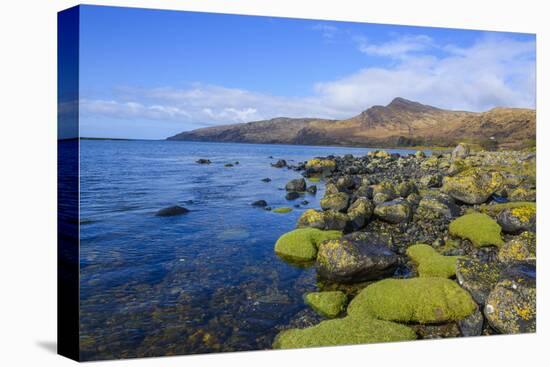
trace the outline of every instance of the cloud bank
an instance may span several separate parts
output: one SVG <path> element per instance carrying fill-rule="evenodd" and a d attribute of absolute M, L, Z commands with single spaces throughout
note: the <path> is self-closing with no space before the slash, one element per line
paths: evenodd
<path fill-rule="evenodd" d="M 320 81 L 311 87 L 311 95 L 306 97 L 293 97 L 279 96 L 242 89 L 198 83 L 190 84 L 182 88 L 168 87 L 145 89 L 129 88 L 119 89 L 112 100 L 87 98 L 80 101 L 81 116 L 101 116 L 120 119 L 143 119 L 181 122 L 193 128 L 204 126 L 252 121 L 282 116 L 295 117 L 348 118 L 373 105 L 386 104 L 398 96 L 443 108 L 459 110 L 482 111 L 498 106 L 535 108 L 535 41 L 521 41 L 508 37 L 484 37 L 467 48 L 451 44 L 437 44 L 431 37 L 419 35 L 404 35 L 386 43 L 372 44 L 363 38 L 356 39 L 357 50 L 367 57 L 380 57 L 388 60 L 384 67 L 368 67 L 336 80 Z M 319 26 L 317 30 L 324 32 L 322 37 L 331 37 L 338 30 Z"/>

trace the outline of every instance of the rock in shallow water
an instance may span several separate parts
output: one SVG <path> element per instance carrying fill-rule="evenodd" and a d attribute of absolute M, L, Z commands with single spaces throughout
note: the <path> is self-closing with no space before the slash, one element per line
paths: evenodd
<path fill-rule="evenodd" d="M 166 208 L 160 209 L 162 210 L 157 211 L 156 216 L 166 217 L 171 216 L 173 216 L 185 214 L 189 212 L 189 210 L 183 207 L 176 205 L 175 206 L 171 206 Z"/>
<path fill-rule="evenodd" d="M 261 207 L 266 207 L 268 205 L 266 201 L 264 200 L 258 200 L 256 201 L 251 204 L 252 206 Z"/>
<path fill-rule="evenodd" d="M 320 277 L 333 281 L 340 282 L 358 282 L 378 279 L 393 275 L 398 265 L 398 257 L 384 244 L 374 238 L 362 241 L 348 239 L 344 238 L 322 242 L 319 246 L 317 257 L 317 270 Z"/>
<path fill-rule="evenodd" d="M 297 192 L 288 192 L 285 196 L 286 200 L 295 200 L 299 198 L 300 196 L 301 195 Z"/>
<path fill-rule="evenodd" d="M 294 179 L 290 181 L 286 184 L 285 188 L 287 191 L 296 192 L 302 192 L 306 191 L 306 182 L 304 178 L 300 178 L 298 179 Z"/>

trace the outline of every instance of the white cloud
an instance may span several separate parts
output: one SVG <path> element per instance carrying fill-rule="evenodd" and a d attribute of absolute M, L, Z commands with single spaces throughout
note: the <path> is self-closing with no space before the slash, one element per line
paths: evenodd
<path fill-rule="evenodd" d="M 399 58 L 405 57 L 412 53 L 424 51 L 434 46 L 434 43 L 431 37 L 424 35 L 405 35 L 386 43 L 378 44 L 372 44 L 368 42 L 368 39 L 360 37 L 356 37 L 356 41 L 358 42 L 358 49 L 363 53 L 370 55 Z"/>
<path fill-rule="evenodd" d="M 332 39 L 338 34 L 339 30 L 337 27 L 329 24 L 323 23 L 319 23 L 315 25 L 310 29 L 321 32 L 322 36 L 327 39 Z"/>
<path fill-rule="evenodd" d="M 181 88 L 169 87 L 146 89 L 125 88 L 117 90 L 115 100 L 81 99 L 81 112 L 86 115 L 97 115 L 128 119 L 166 120 L 180 122 L 193 127 L 251 121 L 281 116 L 298 117 L 348 118 L 375 104 L 386 104 L 398 96 L 443 108 L 480 111 L 499 106 L 522 107 L 535 107 L 535 41 L 521 41 L 504 37 L 485 37 L 469 47 L 460 47 L 456 45 L 437 45 L 428 37 L 410 37 L 406 36 L 385 44 L 365 45 L 365 52 L 386 57 L 392 61 L 385 67 L 368 67 L 336 80 L 319 82 L 312 86 L 312 95 L 305 97 L 284 97 L 242 89 L 197 83 Z M 437 56 L 432 52 L 423 53 L 422 48 L 438 48 Z"/>

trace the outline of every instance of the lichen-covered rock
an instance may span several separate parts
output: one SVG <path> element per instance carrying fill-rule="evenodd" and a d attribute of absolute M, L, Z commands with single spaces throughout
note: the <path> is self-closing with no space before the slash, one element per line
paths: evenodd
<path fill-rule="evenodd" d="M 284 234 L 278 239 L 275 245 L 275 252 L 282 257 L 294 261 L 310 261 L 315 259 L 317 255 L 317 246 L 323 241 L 331 239 L 336 239 L 341 237 L 342 233 L 338 231 L 324 231 L 313 228 L 300 228 Z"/>
<path fill-rule="evenodd" d="M 412 340 L 416 339 L 416 334 L 411 328 L 397 323 L 364 317 L 357 317 L 353 318 L 349 316 L 341 319 L 327 320 L 323 321 L 317 325 L 303 329 L 291 329 L 283 331 L 276 336 L 273 345 L 273 349 L 283 349 L 315 347 L 386 342 Z"/>
<path fill-rule="evenodd" d="M 484 304 L 489 294 L 495 285 L 499 278 L 502 267 L 500 263 L 494 262 L 481 261 L 476 259 L 471 259 L 463 258 L 457 260 L 456 267 L 456 275 L 458 283 L 471 294 L 475 301 L 479 304 Z"/>
<path fill-rule="evenodd" d="M 410 220 L 412 215 L 412 210 L 410 204 L 406 200 L 400 199 L 396 199 L 394 200 L 377 205 L 374 210 L 374 214 L 381 219 L 387 222 L 392 223 L 398 223 L 405 222 Z"/>
<path fill-rule="evenodd" d="M 344 230 L 347 226 L 349 219 L 347 215 L 343 213 L 333 210 L 327 210 L 323 212 L 325 224 L 325 229 L 330 230 Z"/>
<path fill-rule="evenodd" d="M 365 226 L 373 214 L 374 206 L 371 201 L 364 197 L 358 197 L 349 208 L 347 212 L 347 217 L 348 215 L 350 225 L 352 230 L 356 230 L 360 229 Z"/>
<path fill-rule="evenodd" d="M 374 238 L 373 239 L 361 241 L 343 238 L 323 242 L 319 246 L 317 257 L 317 270 L 320 277 L 333 281 L 342 282 L 359 282 L 369 280 L 374 280 L 393 275 L 398 264 L 398 257 L 384 244 Z"/>
<path fill-rule="evenodd" d="M 333 210 L 342 212 L 346 211 L 349 205 L 349 195 L 343 192 L 337 192 L 339 193 L 326 195 L 320 200 L 321 209 L 326 210 Z"/>
<path fill-rule="evenodd" d="M 525 231 L 518 236 L 505 243 L 500 249 L 498 255 L 498 259 L 502 262 L 511 262 L 532 259 L 536 257 L 536 236 L 534 233 Z"/>
<path fill-rule="evenodd" d="M 442 190 L 454 198 L 468 204 L 479 204 L 484 202 L 496 191 L 502 186 L 504 180 L 501 174 L 497 172 L 490 172 L 477 168 L 471 168 L 461 172 L 454 176 L 444 177 Z"/>
<path fill-rule="evenodd" d="M 409 195 L 413 193 L 418 192 L 418 190 L 415 184 L 411 181 L 404 181 L 395 185 L 395 193 L 399 196 L 403 198 L 405 198 Z"/>
<path fill-rule="evenodd" d="M 315 292 L 307 293 L 304 297 L 305 303 L 309 305 L 313 310 L 322 316 L 329 318 L 333 318 L 338 316 L 344 311 L 347 300 L 347 296 L 343 292 L 339 291 L 327 291 L 323 292 Z"/>
<path fill-rule="evenodd" d="M 420 201 L 416 212 L 416 216 L 426 219 L 446 218 L 450 219 L 460 214 L 460 208 L 456 205 L 451 197 L 442 193 L 438 194 L 429 194 L 424 196 Z"/>
<path fill-rule="evenodd" d="M 378 150 L 376 151 L 371 151 L 367 154 L 369 157 L 381 159 L 387 159 L 391 158 L 391 154 L 384 150 Z"/>
<path fill-rule="evenodd" d="M 304 211 L 298 220 L 297 226 L 298 228 L 305 227 L 310 227 L 320 229 L 325 229 L 325 222 L 324 213 L 320 211 L 312 209 L 307 209 L 309 210 Z"/>
<path fill-rule="evenodd" d="M 290 181 L 286 184 L 285 188 L 287 191 L 296 192 L 305 192 L 306 190 L 306 182 L 304 178 L 300 178 L 298 179 L 294 179 Z"/>
<path fill-rule="evenodd" d="M 459 143 L 454 149 L 451 154 L 452 159 L 462 159 L 468 157 L 470 154 L 470 148 L 467 144 Z"/>
<path fill-rule="evenodd" d="M 482 313 L 477 308 L 476 311 L 471 315 L 458 322 L 458 326 L 460 330 L 462 336 L 467 337 L 474 336 L 478 336 L 482 334 L 484 322 L 484 318 Z"/>
<path fill-rule="evenodd" d="M 487 215 L 482 213 L 470 213 L 462 216 L 452 221 L 449 225 L 449 232 L 451 235 L 470 240 L 475 247 L 480 247 L 493 245 L 499 247 L 504 243 L 501 236 L 501 228 L 496 221 Z"/>
<path fill-rule="evenodd" d="M 461 320 L 470 315 L 476 310 L 477 306 L 468 293 L 452 280 L 441 278 L 424 278 L 394 279 L 390 278 L 371 284 L 359 293 L 349 304 L 347 311 L 349 316 L 367 315 L 384 320 L 403 322 L 438 323 Z"/>
<path fill-rule="evenodd" d="M 334 171 L 336 167 L 336 163 L 334 160 L 330 159 L 319 158 L 315 158 L 306 162 L 305 168 L 307 173 L 312 174 L 322 174 L 324 175 L 329 174 Z"/>
<path fill-rule="evenodd" d="M 500 212 L 497 217 L 497 221 L 504 232 L 514 234 L 526 231 L 534 231 L 536 226 L 536 210 L 534 206 L 525 206 L 511 209 L 507 209 Z"/>
<path fill-rule="evenodd" d="M 531 333 L 536 331 L 536 268 L 534 262 L 525 262 L 512 265 L 503 271 L 499 280 L 489 295 L 484 309 L 484 313 L 491 327 L 502 333 L 510 334 L 523 333 Z"/>
<path fill-rule="evenodd" d="M 520 187 L 515 189 L 509 193 L 508 197 L 510 201 L 523 201 L 532 202 L 536 201 L 536 191 L 535 189 Z"/>
<path fill-rule="evenodd" d="M 385 197 L 390 198 L 387 200 L 391 200 L 397 196 L 394 185 L 390 182 L 388 181 L 384 181 L 374 186 L 373 187 L 373 196 L 375 196 L 380 193 L 385 195 Z"/>
<path fill-rule="evenodd" d="M 425 244 L 417 244 L 409 247 L 406 252 L 407 256 L 409 256 L 417 266 L 418 273 L 420 277 L 436 277 L 449 278 L 454 276 L 456 272 L 456 262 L 459 256 L 443 256 L 430 246 Z"/>
<path fill-rule="evenodd" d="M 536 204 L 532 202 L 508 202 L 506 203 L 502 203 L 484 204 L 479 207 L 480 211 L 491 216 L 496 217 L 503 211 L 507 209 L 528 208 L 532 208 L 532 210 L 536 210 Z"/>
<path fill-rule="evenodd" d="M 420 178 L 420 185 L 426 188 L 436 188 L 441 187 L 443 178 L 441 174 L 427 174 L 429 175 L 425 175 Z"/>

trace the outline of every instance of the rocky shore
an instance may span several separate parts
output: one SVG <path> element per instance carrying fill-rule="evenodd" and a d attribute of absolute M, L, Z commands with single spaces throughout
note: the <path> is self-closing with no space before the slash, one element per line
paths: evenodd
<path fill-rule="evenodd" d="M 295 229 L 281 236 L 275 245 L 275 252 L 286 261 L 316 267 L 319 292 L 304 294 L 304 301 L 320 316 L 321 322 L 297 320 L 279 333 L 273 343 L 273 348 L 291 348 L 451 337 L 535 332 L 536 322 L 536 157 L 534 151 L 471 151 L 468 145 L 460 144 L 452 152 L 427 155 L 421 152 L 404 156 L 377 150 L 359 158 L 351 155 L 318 157 L 291 167 L 281 160 L 274 167 L 293 169 L 304 177 L 289 181 L 286 187 L 288 194 L 315 190 L 306 181 L 325 184 L 325 194 L 318 209 L 308 209 L 299 218 Z"/>

